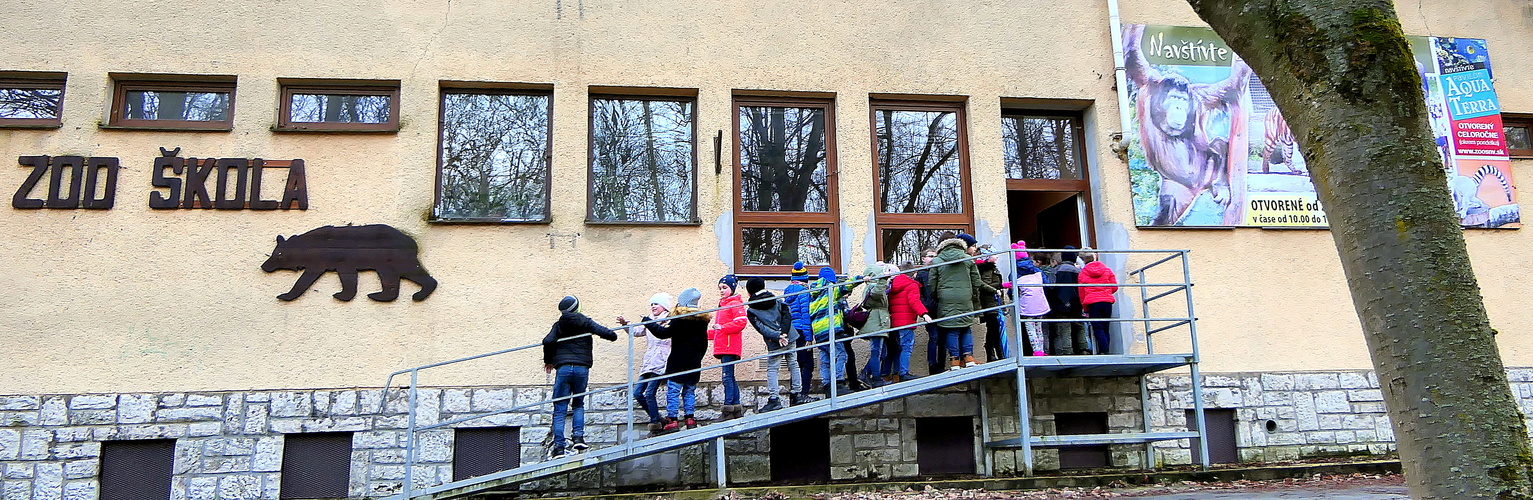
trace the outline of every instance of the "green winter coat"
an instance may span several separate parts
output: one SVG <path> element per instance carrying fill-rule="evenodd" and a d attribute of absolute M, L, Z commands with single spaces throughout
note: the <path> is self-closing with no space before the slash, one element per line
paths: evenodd
<path fill-rule="evenodd" d="M 937 256 L 931 264 L 954 262 L 955 264 L 941 266 L 932 269 L 929 275 L 930 285 L 935 289 L 937 310 L 933 317 L 945 317 L 969 313 L 979 309 L 978 305 L 981 294 L 995 294 L 996 290 L 982 281 L 973 259 L 966 251 L 966 245 L 962 239 L 952 238 L 939 243 Z M 977 322 L 977 316 L 966 316 L 937 322 L 937 326 L 945 328 L 961 328 L 971 326 Z"/>
<path fill-rule="evenodd" d="M 862 303 L 862 307 L 868 311 L 868 318 L 861 332 L 871 333 L 889 329 L 891 325 L 888 295 L 889 281 L 886 277 L 866 282 L 866 296 Z M 884 272 L 881 267 L 870 265 L 864 270 L 865 276 L 875 276 Z"/>

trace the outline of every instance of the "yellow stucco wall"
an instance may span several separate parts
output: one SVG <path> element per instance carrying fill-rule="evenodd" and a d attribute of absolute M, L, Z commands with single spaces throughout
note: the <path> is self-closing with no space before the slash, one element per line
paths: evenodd
<path fill-rule="evenodd" d="M 679 1 L 413 2 L 115 2 L 9 5 L 0 70 L 69 72 L 62 130 L 0 130 L 0 157 L 79 154 L 122 158 L 116 208 L 108 211 L 4 210 L 0 226 L 5 286 L 0 347 L 0 393 L 165 391 L 377 385 L 394 369 L 533 342 L 546 332 L 559 296 L 577 293 L 597 320 L 640 314 L 650 293 L 698 286 L 712 303 L 712 283 L 727 269 L 719 243 L 729 241 L 730 167 L 714 175 L 712 135 L 731 128 L 731 93 L 737 89 L 835 92 L 844 261 L 862 267 L 873 206 L 868 114 L 869 93 L 966 95 L 976 223 L 1001 239 L 1006 219 L 999 116 L 1001 97 L 1087 98 L 1099 204 L 1094 208 L 1100 242 L 1143 248 L 1191 248 L 1206 371 L 1366 368 L 1369 363 L 1329 236 L 1325 231 L 1134 230 L 1127 170 L 1110 152 L 1107 136 L 1119 128 L 1106 2 L 1049 5 L 914 1 L 851 6 L 805 1 L 700 6 Z M 552 224 L 517 226 L 441 226 L 424 222 L 433 197 L 439 81 L 535 82 L 554 85 Z M 585 225 L 587 87 L 594 85 L 698 88 L 699 226 L 663 228 Z M 442 285 L 425 303 L 335 302 L 336 279 L 328 275 L 306 296 L 289 304 L 276 300 L 298 274 L 258 270 L 276 237 L 349 222 L 390 224 L 418 238 L 422 261 Z M 303 158 L 308 164 L 308 212 L 151 211 L 147 206 L 152 161 L 161 146 L 199 157 Z M 235 129 L 226 133 L 100 130 L 112 92 L 108 72 L 238 75 Z M 280 78 L 401 79 L 401 132 L 385 135 L 272 133 Z M 1506 111 L 1533 113 L 1532 68 L 1533 13 L 1508 0 L 1402 7 L 1407 33 L 1488 38 Z M 1527 231 L 1476 231 L 1468 236 L 1473 257 L 1509 365 L 1533 365 L 1532 324 L 1520 305 L 1530 272 Z M 437 384 L 532 383 L 544 380 L 535 351 L 478 362 L 421 379 Z M 1125 22 L 1195 25 L 1200 22 L 1182 2 L 1124 1 Z M 623 343 L 598 342 L 597 380 L 621 378 Z M 18 187 L 29 171 L 0 168 L 0 186 Z M 1533 161 L 1513 162 L 1517 179 L 1533 179 Z M 359 293 L 377 290 L 375 275 L 364 272 Z"/>

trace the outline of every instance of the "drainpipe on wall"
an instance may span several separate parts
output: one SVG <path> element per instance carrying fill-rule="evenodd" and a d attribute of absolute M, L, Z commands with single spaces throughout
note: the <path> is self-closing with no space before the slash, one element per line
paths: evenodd
<path fill-rule="evenodd" d="M 1116 84 L 1120 118 L 1118 141 L 1127 141 L 1126 134 L 1127 124 L 1131 122 L 1131 116 L 1128 101 L 1128 88 L 1119 7 L 1117 0 L 1107 0 L 1111 33 L 1111 39 L 1113 44 Z M 1121 147 L 1126 150 L 1126 142 L 1124 142 Z"/>

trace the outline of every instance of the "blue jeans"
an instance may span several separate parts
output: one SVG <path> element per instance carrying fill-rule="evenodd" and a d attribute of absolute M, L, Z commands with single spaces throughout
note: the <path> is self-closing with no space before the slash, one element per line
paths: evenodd
<path fill-rule="evenodd" d="M 948 354 L 940 328 L 933 324 L 926 324 L 925 328 L 929 336 L 928 343 L 928 364 L 936 366 L 939 372 L 947 366 L 947 359 Z"/>
<path fill-rule="evenodd" d="M 561 447 L 565 444 L 564 434 L 565 418 L 568 406 L 573 408 L 573 422 L 571 434 L 571 438 L 583 438 L 585 425 L 584 418 L 584 395 L 568 400 L 554 402 L 554 408 L 552 430 L 555 446 Z M 589 367 L 574 365 L 561 365 L 556 369 L 553 387 L 553 398 L 559 398 L 586 392 L 589 372 Z"/>
<path fill-rule="evenodd" d="M 953 328 L 939 327 L 938 330 L 942 336 L 949 356 L 954 357 L 961 357 L 965 355 L 972 355 L 973 351 L 973 346 L 972 331 L 971 327 Z"/>
<path fill-rule="evenodd" d="M 634 387 L 632 395 L 641 408 L 649 417 L 651 422 L 658 422 L 662 419 L 657 403 L 656 394 L 661 385 L 666 383 L 655 374 L 644 374 Z"/>
<path fill-rule="evenodd" d="M 870 381 L 875 381 L 889 373 L 885 366 L 887 365 L 886 360 L 890 351 L 887 344 L 893 332 L 889 332 L 883 337 L 869 337 L 869 357 L 862 371 L 869 377 Z"/>
<path fill-rule="evenodd" d="M 735 376 L 735 369 L 736 365 L 730 364 L 726 364 L 721 367 L 722 373 L 722 381 L 724 392 L 724 405 L 738 405 L 740 402 L 740 391 Z M 740 360 L 740 356 L 732 355 L 722 355 L 717 357 L 723 363 L 729 363 Z"/>
<path fill-rule="evenodd" d="M 818 349 L 821 353 L 821 379 L 823 384 L 830 384 L 834 381 L 841 381 L 845 379 L 845 374 L 847 358 L 847 354 L 846 349 L 848 345 L 844 342 L 834 342 L 836 350 L 833 363 L 831 362 L 830 348 L 831 344 L 820 345 Z M 816 342 L 825 342 L 829 337 L 821 338 L 816 336 Z M 833 377 L 831 374 L 831 365 L 834 364 L 835 369 Z"/>
<path fill-rule="evenodd" d="M 667 382 L 667 417 L 674 419 L 678 417 L 678 409 L 685 409 L 684 415 L 693 415 L 695 410 L 695 397 L 696 383 L 684 383 L 673 380 Z"/>
<path fill-rule="evenodd" d="M 881 371 L 885 375 L 899 375 L 906 378 L 910 375 L 909 365 L 914 343 L 914 329 L 908 328 L 891 332 L 887 338 L 886 349 Z"/>

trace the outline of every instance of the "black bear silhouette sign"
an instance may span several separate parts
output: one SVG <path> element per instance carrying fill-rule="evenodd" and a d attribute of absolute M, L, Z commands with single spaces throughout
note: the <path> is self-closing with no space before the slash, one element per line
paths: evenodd
<path fill-rule="evenodd" d="M 260 268 L 269 273 L 279 270 L 295 270 L 303 272 L 289 291 L 276 297 L 282 301 L 291 301 L 301 296 L 326 272 L 335 271 L 340 279 L 342 290 L 332 295 L 337 299 L 348 302 L 356 295 L 359 271 L 373 270 L 377 273 L 383 290 L 366 295 L 372 300 L 383 302 L 395 301 L 399 293 L 401 279 L 417 283 L 422 289 L 411 297 L 415 302 L 429 298 L 438 283 L 423 267 L 418 258 L 418 246 L 413 238 L 388 225 L 363 225 L 359 226 L 323 226 L 287 239 L 279 235 L 270 257 Z"/>

